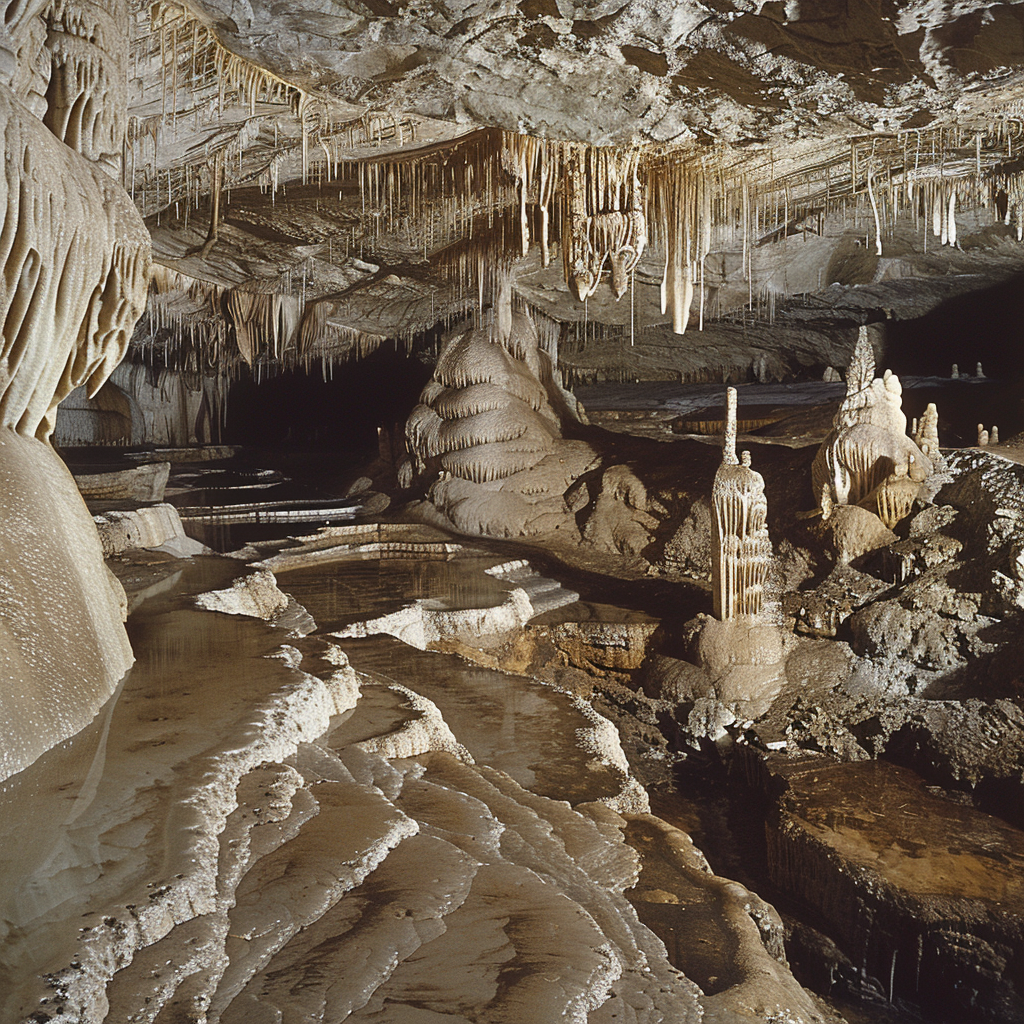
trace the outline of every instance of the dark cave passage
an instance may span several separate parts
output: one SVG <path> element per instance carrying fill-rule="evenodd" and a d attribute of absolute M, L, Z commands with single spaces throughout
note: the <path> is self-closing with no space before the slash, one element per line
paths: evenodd
<path fill-rule="evenodd" d="M 1024 377 L 1024 276 L 1017 275 L 997 285 L 949 300 L 925 316 L 910 320 L 886 321 L 886 352 L 883 364 L 899 375 L 931 375 L 949 377 L 952 364 L 957 364 L 961 374 L 974 375 L 977 362 L 982 362 L 986 376 L 1003 379 Z"/>
<path fill-rule="evenodd" d="M 430 367 L 391 340 L 364 358 L 327 367 L 326 378 L 317 366 L 311 372 L 288 370 L 257 382 L 250 376 L 235 383 L 230 392 L 223 442 L 262 448 L 295 448 L 327 450 L 356 458 L 372 454 L 377 448 L 378 428 L 391 430 L 406 419 L 430 373 Z"/>

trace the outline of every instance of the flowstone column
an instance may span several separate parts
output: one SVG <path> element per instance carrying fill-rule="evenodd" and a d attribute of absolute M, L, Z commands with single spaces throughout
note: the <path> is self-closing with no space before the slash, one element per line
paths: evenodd
<path fill-rule="evenodd" d="M 712 579 L 715 617 L 721 620 L 758 615 L 762 609 L 765 581 L 771 564 L 772 548 L 767 529 L 767 504 L 762 476 L 751 468 L 749 452 L 744 451 L 741 459 L 736 456 L 736 389 L 729 387 L 727 391 L 727 406 L 722 464 L 716 473 L 712 490 Z"/>
<path fill-rule="evenodd" d="M 736 390 L 729 387 L 726 397 L 726 416 L 722 463 L 716 473 L 712 488 L 712 579 L 714 618 L 703 617 L 696 632 L 696 660 L 707 674 L 714 697 L 723 705 L 740 709 L 744 717 L 755 717 L 765 710 L 782 686 L 783 641 L 779 630 L 765 606 L 765 589 L 772 563 L 772 547 L 767 528 L 767 504 L 762 476 L 751 468 L 749 451 L 736 455 Z"/>
<path fill-rule="evenodd" d="M 898 378 L 888 370 L 879 378 L 874 377 L 875 363 L 866 328 L 861 326 L 854 353 L 847 371 L 847 395 L 836 414 L 832 427 L 815 458 L 812 468 L 812 481 L 815 497 L 823 511 L 837 505 L 859 506 L 875 514 L 889 530 L 908 515 L 922 485 L 933 472 L 932 462 L 906 433 L 906 417 L 902 410 L 902 389 Z"/>
<path fill-rule="evenodd" d="M 24 768 L 44 751 L 84 727 L 112 692 L 133 660 L 124 627 L 124 593 L 105 565 L 95 527 L 70 474 L 49 443 L 59 402 L 79 385 L 95 394 L 124 354 L 133 327 L 144 306 L 151 258 L 148 231 L 123 188 L 101 168 L 116 166 L 124 126 L 123 101 L 125 12 L 68 3 L 17 7 L 0 44 L 0 133 L 4 134 L 6 161 L 0 177 L 0 267 L 0 522 L 0 773 L 0 780 Z"/>

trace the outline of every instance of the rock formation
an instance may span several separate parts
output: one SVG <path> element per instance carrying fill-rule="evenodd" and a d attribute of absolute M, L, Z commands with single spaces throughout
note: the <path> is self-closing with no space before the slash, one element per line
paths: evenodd
<path fill-rule="evenodd" d="M 942 459 L 939 447 L 938 422 L 937 406 L 929 402 L 914 433 L 914 440 L 924 456 L 934 464 Z"/>
<path fill-rule="evenodd" d="M 819 450 L 812 467 L 812 486 L 819 502 L 837 505 L 859 505 L 875 513 L 890 528 L 907 515 L 923 483 L 933 470 L 930 460 L 906 433 L 906 418 L 901 409 L 901 386 L 898 378 L 888 370 L 881 378 L 874 378 L 875 363 L 866 328 L 862 327 L 847 373 L 847 395 L 836 414 L 832 428 Z"/>
<path fill-rule="evenodd" d="M 116 168 L 124 125 L 124 10 L 88 5 L 16 12 L 8 41 L 19 49 L 18 73 L 0 86 L 0 122 L 7 158 L 0 184 L 0 204 L 6 210 L 0 239 L 2 348 L 0 354 L 0 466 L 4 528 L 0 548 L 0 653 L 0 718 L 7 734 L 0 758 L 0 778 L 21 770 L 44 750 L 83 727 L 110 694 L 132 660 L 122 621 L 123 594 L 103 563 L 99 538 L 69 472 L 48 444 L 59 402 L 80 385 L 95 394 L 124 354 L 132 328 L 144 305 L 149 269 L 149 236 L 124 190 L 101 167 Z"/>
<path fill-rule="evenodd" d="M 596 462 L 597 456 L 587 443 L 563 437 L 563 425 L 575 419 L 575 400 L 560 387 L 553 352 L 542 347 L 534 323 L 527 313 L 513 310 L 507 285 L 498 297 L 490 325 L 465 327 L 449 339 L 439 356 L 434 374 L 407 422 L 407 440 L 418 475 L 436 475 L 428 496 L 438 510 L 461 532 L 494 536 L 520 536 L 576 529 L 562 501 L 567 487 Z"/>
<path fill-rule="evenodd" d="M 712 491 L 712 581 L 715 616 L 722 621 L 744 616 L 756 617 L 762 609 L 765 583 L 771 563 L 772 549 L 767 528 L 767 504 L 764 494 L 764 479 L 750 467 L 750 452 L 744 452 L 740 460 L 736 454 L 736 389 L 728 388 L 722 464 L 716 473 Z"/>

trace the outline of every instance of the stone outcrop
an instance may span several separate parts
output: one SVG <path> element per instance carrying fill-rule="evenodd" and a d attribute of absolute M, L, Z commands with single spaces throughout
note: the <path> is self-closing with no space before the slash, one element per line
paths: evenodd
<path fill-rule="evenodd" d="M 769 870 L 772 880 L 815 908 L 848 950 L 857 952 L 863 977 L 885 999 L 904 995 L 943 1019 L 1010 1021 L 1024 1013 L 1024 994 L 1012 965 L 1020 958 L 1024 940 L 1019 908 L 1024 897 L 1017 867 L 1024 855 L 1021 833 L 997 819 L 929 793 L 914 774 L 881 762 L 835 763 L 817 754 L 797 756 L 766 755 L 760 768 L 766 786 L 780 793 L 767 829 Z"/>
<path fill-rule="evenodd" d="M 111 511 L 96 516 L 95 521 L 104 555 L 114 556 L 138 549 L 151 549 L 160 550 L 183 558 L 208 551 L 204 545 L 186 535 L 177 509 L 167 502 L 127 511 Z"/>

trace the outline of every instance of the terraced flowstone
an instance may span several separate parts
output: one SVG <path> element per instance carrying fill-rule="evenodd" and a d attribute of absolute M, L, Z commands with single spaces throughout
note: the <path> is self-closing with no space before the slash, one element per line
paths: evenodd
<path fill-rule="evenodd" d="M 180 1022 L 377 1021 L 675 1022 L 821 1019 L 781 961 L 771 909 L 746 890 L 706 872 L 686 836 L 647 813 L 646 795 L 632 777 L 613 726 L 580 700 L 541 683 L 476 666 L 384 636 L 347 640 L 353 664 L 333 639 L 310 635 L 297 640 L 259 618 L 199 610 L 193 595 L 227 587 L 239 569 L 225 558 L 183 561 L 179 581 L 142 601 L 129 623 L 139 663 L 94 725 L 4 785 L 0 838 L 4 927 L 0 935 L 0 1016 L 3 1020 L 175 1024 Z M 634 907 L 649 904 L 650 873 L 704 924 L 673 939 L 671 953 Z M 700 936 L 717 927 L 729 940 L 706 952 Z M 643 848 L 648 834 L 670 853 L 655 861 Z"/>

